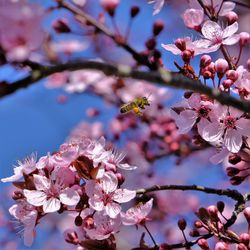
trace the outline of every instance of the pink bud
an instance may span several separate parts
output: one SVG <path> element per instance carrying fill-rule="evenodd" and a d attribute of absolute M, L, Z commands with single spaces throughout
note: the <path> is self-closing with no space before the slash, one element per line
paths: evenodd
<path fill-rule="evenodd" d="M 208 211 L 210 216 L 214 218 L 217 218 L 218 216 L 218 210 L 216 206 L 212 205 L 208 207 L 207 210 Z"/>
<path fill-rule="evenodd" d="M 193 55 L 190 50 L 184 50 L 181 55 L 182 55 L 182 58 L 184 62 L 189 63 L 191 58 L 193 57 Z"/>
<path fill-rule="evenodd" d="M 194 226 L 197 228 L 202 228 L 203 226 L 202 222 L 198 220 L 196 222 L 195 220 Z"/>
<path fill-rule="evenodd" d="M 215 72 L 215 64 L 216 63 L 212 62 L 207 66 L 207 70 L 211 72 L 213 75 Z"/>
<path fill-rule="evenodd" d="M 237 249 L 240 250 L 248 250 L 249 248 L 245 245 L 242 243 L 238 244 L 238 245 Z"/>
<path fill-rule="evenodd" d="M 225 79 L 227 80 L 224 80 L 222 84 L 224 85 L 222 86 L 226 89 L 228 89 L 233 85 L 233 81 L 229 79 Z"/>
<path fill-rule="evenodd" d="M 238 78 L 238 72 L 234 70 L 229 70 L 226 72 L 226 76 L 228 80 L 229 79 L 233 81 L 234 83 Z"/>
<path fill-rule="evenodd" d="M 248 59 L 247 62 L 247 67 L 250 72 L 250 59 Z"/>
<path fill-rule="evenodd" d="M 211 57 L 208 55 L 203 55 L 200 60 L 200 67 L 203 68 L 209 65 L 212 61 Z"/>
<path fill-rule="evenodd" d="M 217 76 L 220 78 L 222 78 L 227 70 L 228 70 L 229 66 L 227 61 L 224 59 L 221 58 L 216 61 L 214 67 L 215 65 L 215 71 L 217 72 Z"/>
<path fill-rule="evenodd" d="M 176 47 L 182 51 L 184 51 L 186 48 L 186 41 L 184 39 L 180 38 L 179 38 L 175 40 L 175 43 Z"/>
<path fill-rule="evenodd" d="M 250 238 L 249 234 L 245 233 L 244 233 L 240 235 L 240 240 L 243 244 L 248 245 L 249 245 L 250 239 Z"/>
<path fill-rule="evenodd" d="M 249 224 L 250 224 L 250 207 L 246 207 L 243 212 L 246 219 Z"/>
<path fill-rule="evenodd" d="M 238 16 L 235 12 L 231 11 L 229 11 L 225 16 L 227 19 L 229 25 L 230 25 L 237 21 L 238 20 Z"/>
<path fill-rule="evenodd" d="M 198 244 L 202 250 L 210 250 L 208 243 L 206 239 L 199 239 L 198 242 Z"/>
<path fill-rule="evenodd" d="M 248 42 L 249 44 L 250 38 L 250 34 L 246 32 L 241 32 L 240 35 L 240 45 L 243 46 L 245 46 Z"/>
<path fill-rule="evenodd" d="M 159 35 L 164 28 L 164 22 L 160 20 L 158 20 L 154 22 L 153 27 L 153 32 L 154 36 L 155 36 Z"/>
<path fill-rule="evenodd" d="M 241 156 L 237 154 L 233 154 L 229 156 L 229 163 L 233 164 L 231 165 L 235 165 L 240 162 L 241 162 Z"/>
<path fill-rule="evenodd" d="M 229 250 L 229 249 L 228 245 L 224 242 L 217 242 L 215 246 L 215 250 Z"/>
<path fill-rule="evenodd" d="M 117 173 L 115 174 L 116 176 L 118 181 L 118 185 L 122 185 L 124 183 L 125 179 L 125 178 L 121 173 Z"/>
<path fill-rule="evenodd" d="M 100 0 L 100 3 L 103 8 L 108 12 L 110 16 L 114 16 L 116 7 L 118 6 L 119 2 L 119 0 Z"/>
<path fill-rule="evenodd" d="M 92 216 L 88 216 L 84 219 L 83 224 L 83 226 L 88 229 L 93 229 L 94 227 L 94 220 Z"/>
<path fill-rule="evenodd" d="M 206 79 L 208 79 L 212 77 L 212 73 L 210 71 L 207 71 L 203 72 L 203 77 Z"/>

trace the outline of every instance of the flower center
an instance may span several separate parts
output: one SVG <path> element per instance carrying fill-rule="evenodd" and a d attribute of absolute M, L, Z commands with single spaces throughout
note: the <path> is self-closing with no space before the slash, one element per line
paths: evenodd
<path fill-rule="evenodd" d="M 198 110 L 197 112 L 199 117 L 207 118 L 210 110 L 208 107 L 202 105 Z"/>
<path fill-rule="evenodd" d="M 225 118 L 227 119 L 224 120 L 224 124 L 226 128 L 234 128 L 235 127 L 236 119 L 233 117 L 229 116 Z"/>

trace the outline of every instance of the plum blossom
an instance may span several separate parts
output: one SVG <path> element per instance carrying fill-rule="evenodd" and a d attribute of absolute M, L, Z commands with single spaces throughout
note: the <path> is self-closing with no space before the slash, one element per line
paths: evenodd
<path fill-rule="evenodd" d="M 188 28 L 195 29 L 203 22 L 204 16 L 204 12 L 202 10 L 198 9 L 187 9 L 182 16 L 184 23 Z"/>
<path fill-rule="evenodd" d="M 4 4 L 0 5 L 0 19 L 1 17 L 0 26 L 0 43 L 3 49 L 7 52 L 7 56 L 9 60 L 13 60 L 20 61 L 27 59 L 32 51 L 39 49 L 41 45 L 45 36 L 45 34 L 42 29 L 41 22 L 43 18 L 44 14 L 43 10 L 39 5 L 35 4 L 28 3 L 24 1 L 20 1 L 16 2 L 8 0 Z M 9 26 L 12 29 L 8 29 Z"/>
<path fill-rule="evenodd" d="M 29 174 L 36 170 L 36 158 L 37 158 L 36 154 L 31 154 L 31 155 L 27 157 L 22 161 L 18 161 L 18 166 L 15 166 L 14 171 L 14 175 L 11 176 L 6 178 L 2 178 L 1 181 L 4 182 L 13 182 L 18 180 L 22 178 L 24 173 L 25 174 L 27 175 Z"/>
<path fill-rule="evenodd" d="M 103 240 L 109 238 L 111 234 L 117 233 L 119 231 L 121 224 L 121 220 L 120 215 L 115 218 L 111 218 L 108 216 L 103 212 L 96 212 L 93 217 L 94 221 L 94 227 L 93 229 L 89 229 L 85 228 L 85 230 L 87 233 L 88 237 L 92 238 L 90 239 Z"/>
<path fill-rule="evenodd" d="M 179 132 L 184 134 L 190 131 L 195 124 L 197 123 L 198 131 L 199 132 L 207 122 L 210 113 L 213 108 L 213 104 L 211 102 L 202 100 L 200 94 L 194 93 L 193 93 L 190 98 L 189 98 L 182 103 L 182 107 L 185 109 L 178 114 L 173 110 L 172 109 L 171 114 L 176 123 L 177 127 L 179 128 Z"/>
<path fill-rule="evenodd" d="M 238 34 L 234 34 L 237 32 L 238 28 L 238 23 L 236 22 L 227 27 L 223 30 L 222 29 L 220 25 L 215 22 L 208 20 L 203 25 L 201 31 L 204 37 L 204 39 L 197 40 L 196 43 L 199 48 L 206 48 L 206 53 L 214 52 L 215 51 L 219 49 L 221 45 L 231 45 L 235 44 L 239 41 L 240 37 L 240 35 Z"/>
<path fill-rule="evenodd" d="M 239 66 L 236 71 L 238 74 L 238 78 L 236 82 L 234 84 L 235 87 L 237 92 L 238 92 L 241 97 L 247 100 L 249 100 L 250 98 L 250 72 L 246 70 L 243 66 Z"/>
<path fill-rule="evenodd" d="M 152 208 L 153 204 L 153 199 L 152 197 L 149 201 L 144 204 L 139 204 L 138 206 L 130 208 L 130 209 L 125 212 L 127 213 L 121 213 L 122 223 L 125 225 L 143 225 L 145 222 L 147 218 L 147 216 L 150 212 Z"/>
<path fill-rule="evenodd" d="M 10 214 L 23 224 L 24 228 L 23 233 L 24 239 L 24 243 L 26 246 L 30 246 L 32 245 L 35 234 L 35 230 L 34 229 L 36 224 L 37 216 L 37 212 L 34 206 L 31 205 L 24 200 L 10 207 L 9 210 Z"/>
<path fill-rule="evenodd" d="M 154 8 L 153 15 L 159 14 L 158 13 L 160 12 L 164 5 L 165 0 L 149 0 L 148 3 L 150 4 L 154 4 L 153 10 Z"/>
<path fill-rule="evenodd" d="M 228 151 L 235 153 L 239 152 L 243 143 L 242 136 L 250 136 L 250 132 L 249 128 L 250 124 L 250 120 L 244 118 L 243 113 L 233 108 L 225 106 L 218 105 L 213 110 L 212 114 L 210 116 L 211 122 L 207 122 L 200 131 L 202 138 L 210 142 L 216 142 L 222 139 L 224 144 Z"/>
<path fill-rule="evenodd" d="M 135 197 L 136 193 L 135 191 L 124 189 L 117 189 L 118 183 L 117 178 L 114 173 L 110 172 L 106 172 L 101 179 L 97 180 L 91 180 L 86 183 L 85 187 L 86 193 L 89 198 L 89 203 L 90 207 L 97 211 L 101 211 L 105 210 L 108 215 L 112 218 L 117 217 L 121 210 L 121 206 L 117 203 L 124 203 L 129 201 Z"/>
<path fill-rule="evenodd" d="M 61 203 L 70 206 L 76 205 L 79 201 L 80 197 L 76 190 L 72 187 L 65 187 L 60 181 L 60 179 L 55 181 L 55 183 L 46 177 L 34 174 L 33 176 L 34 180 L 34 184 L 37 190 L 32 190 L 24 189 L 23 191 L 28 203 L 29 203 L 35 206 L 43 206 L 43 211 L 46 213 L 50 213 L 58 211 L 60 209 Z"/>

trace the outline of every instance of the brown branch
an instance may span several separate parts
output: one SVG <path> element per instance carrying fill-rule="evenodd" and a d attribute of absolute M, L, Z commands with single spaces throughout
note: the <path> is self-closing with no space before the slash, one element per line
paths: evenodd
<path fill-rule="evenodd" d="M 18 89 L 27 87 L 44 78 L 48 76 L 58 72 L 69 71 L 74 71 L 83 69 L 96 70 L 102 71 L 105 74 L 114 76 L 131 78 L 139 80 L 144 80 L 153 83 L 157 83 L 162 86 L 180 89 L 189 90 L 203 94 L 207 95 L 211 98 L 216 100 L 222 104 L 234 107 L 240 110 L 245 112 L 249 112 L 250 108 L 250 102 L 248 101 L 240 100 L 218 90 L 210 88 L 204 85 L 199 81 L 188 78 L 179 73 L 172 72 L 162 69 L 158 71 L 149 72 L 143 71 L 134 70 L 130 67 L 125 65 L 114 65 L 102 62 L 85 60 L 80 61 L 69 62 L 64 64 L 60 64 L 53 66 L 45 66 L 41 65 L 38 67 L 36 63 L 36 69 L 32 71 L 30 75 L 22 79 L 17 81 L 10 84 L 4 84 L 6 83 L 0 85 L 0 98 L 8 95 L 18 90 Z"/>
<path fill-rule="evenodd" d="M 156 65 L 151 63 L 148 59 L 148 58 L 143 56 L 133 48 L 127 43 L 125 38 L 124 38 L 119 35 L 113 34 L 106 26 L 101 23 L 97 21 L 91 16 L 86 13 L 77 7 L 63 0 L 56 0 L 58 3 L 59 7 L 62 7 L 66 9 L 78 17 L 78 20 L 84 22 L 82 23 L 86 23 L 86 22 L 96 28 L 96 30 L 104 34 L 112 39 L 116 44 L 124 49 L 133 56 L 133 57 L 139 64 L 146 65 L 149 69 L 153 70 L 157 69 Z"/>

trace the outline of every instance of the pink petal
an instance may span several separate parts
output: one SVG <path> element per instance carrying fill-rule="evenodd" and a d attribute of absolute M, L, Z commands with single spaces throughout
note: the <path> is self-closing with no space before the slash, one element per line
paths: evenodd
<path fill-rule="evenodd" d="M 63 204 L 71 206 L 75 205 L 79 202 L 80 198 L 80 197 L 77 191 L 72 187 L 70 188 L 68 188 L 63 191 L 59 196 L 60 200 Z"/>
<path fill-rule="evenodd" d="M 242 145 L 242 136 L 238 131 L 234 129 L 229 129 L 231 130 L 227 130 L 225 134 L 224 143 L 226 147 L 230 152 L 235 153 L 239 152 L 240 149 Z"/>
<path fill-rule="evenodd" d="M 223 148 L 223 149 L 219 151 L 219 152 L 215 154 L 209 159 L 212 163 L 217 165 L 218 164 L 224 161 L 229 154 L 230 152 L 225 148 Z"/>
<path fill-rule="evenodd" d="M 136 195 L 136 191 L 129 190 L 125 189 L 119 189 L 117 190 L 116 190 L 113 196 L 113 200 L 118 201 L 116 202 L 122 203 L 127 202 L 133 199 Z"/>
<path fill-rule="evenodd" d="M 201 102 L 200 94 L 196 93 L 193 93 L 189 99 L 187 100 L 190 107 L 196 109 L 200 106 Z"/>
<path fill-rule="evenodd" d="M 234 23 L 226 27 L 223 32 L 223 38 L 226 38 L 231 36 L 237 32 L 238 28 L 238 24 L 239 23 L 235 22 Z"/>
<path fill-rule="evenodd" d="M 225 16 L 228 12 L 233 10 L 235 7 L 235 3 L 228 1 L 227 2 L 223 2 L 222 7 L 219 13 L 217 14 L 220 16 Z"/>
<path fill-rule="evenodd" d="M 181 54 L 180 48 L 179 50 L 174 44 L 168 44 L 164 45 L 166 44 L 161 44 L 162 47 L 168 51 L 172 52 L 173 54 L 177 55 Z"/>
<path fill-rule="evenodd" d="M 22 222 L 24 223 L 24 245 L 26 246 L 30 246 L 32 245 L 35 234 L 35 230 L 34 230 L 36 223 L 37 215 L 37 211 L 31 211 L 30 214 L 28 214 Z"/>
<path fill-rule="evenodd" d="M 121 208 L 119 204 L 112 202 L 113 203 L 108 203 L 105 208 L 106 213 L 112 218 L 116 218 L 119 213 L 121 212 Z"/>
<path fill-rule="evenodd" d="M 223 128 L 219 123 L 213 122 L 204 127 L 202 131 L 200 131 L 201 133 L 202 138 L 207 141 L 214 142 L 218 141 L 222 136 L 224 131 L 223 132 Z"/>
<path fill-rule="evenodd" d="M 236 127 L 240 134 L 246 136 L 250 138 L 250 120 L 242 118 L 237 121 L 236 122 Z"/>
<path fill-rule="evenodd" d="M 133 170 L 137 168 L 137 166 L 130 165 L 126 163 L 122 164 L 120 164 L 117 166 L 121 169 L 128 170 Z"/>
<path fill-rule="evenodd" d="M 150 199 L 150 200 L 141 206 L 140 207 L 140 211 L 144 218 L 145 217 L 150 213 L 150 212 L 152 208 L 153 204 L 153 198 Z"/>
<path fill-rule="evenodd" d="M 50 199 L 46 201 L 43 205 L 43 211 L 46 213 L 50 213 L 58 211 L 60 208 L 61 204 L 59 200 L 60 199 L 54 198 L 50 198 Z"/>
<path fill-rule="evenodd" d="M 215 22 L 209 20 L 205 22 L 203 26 L 201 31 L 202 31 L 203 36 L 209 40 L 213 41 L 215 37 L 219 37 L 222 36 L 223 33 L 220 25 L 219 25 Z"/>
<path fill-rule="evenodd" d="M 4 182 L 13 182 L 18 180 L 23 177 L 23 171 L 22 173 L 23 167 L 21 166 L 19 167 L 15 167 L 14 170 L 14 175 L 10 176 L 11 177 L 2 178 L 1 181 Z"/>
<path fill-rule="evenodd" d="M 224 42 L 221 42 L 225 45 L 232 45 L 237 43 L 237 41 L 238 43 L 240 39 L 240 35 L 238 34 L 234 34 L 236 35 L 233 35 L 229 37 L 222 41 Z"/>
<path fill-rule="evenodd" d="M 116 190 L 118 183 L 117 177 L 111 172 L 107 172 L 107 174 L 106 172 L 101 180 L 100 185 L 105 193 L 110 193 Z"/>
<path fill-rule="evenodd" d="M 40 206 L 44 204 L 47 198 L 47 195 L 43 192 L 42 191 L 30 190 L 24 189 L 23 191 L 28 203 L 30 203 L 32 205 L 36 206 Z"/>
<path fill-rule="evenodd" d="M 97 211 L 102 211 L 104 209 L 104 205 L 103 201 L 101 201 L 99 197 L 91 197 L 88 201 L 88 202 L 91 207 L 92 208 Z"/>
<path fill-rule="evenodd" d="M 212 42 L 210 40 L 204 39 L 199 39 L 201 40 L 197 40 L 193 43 L 199 48 L 206 48 L 212 45 Z"/>
<path fill-rule="evenodd" d="M 125 225 L 134 225 L 138 223 L 139 222 L 137 218 L 132 216 L 127 216 L 127 212 L 125 215 L 125 213 L 121 213 L 122 224 L 123 223 Z"/>
<path fill-rule="evenodd" d="M 47 177 L 39 175 L 34 174 L 33 176 L 34 178 L 34 183 L 37 190 L 48 190 L 50 188 L 51 184 L 50 180 Z"/>

